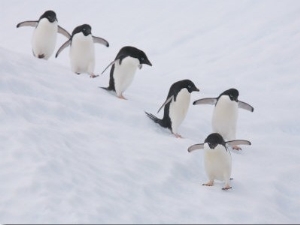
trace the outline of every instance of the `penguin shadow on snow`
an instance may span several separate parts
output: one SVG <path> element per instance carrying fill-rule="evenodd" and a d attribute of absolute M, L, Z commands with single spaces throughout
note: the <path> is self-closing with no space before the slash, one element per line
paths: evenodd
<path fill-rule="evenodd" d="M 252 106 L 245 102 L 238 100 L 239 95 L 239 91 L 234 88 L 223 91 L 218 97 L 203 98 L 195 101 L 194 100 L 193 105 L 206 104 L 215 105 L 213 112 L 212 119 L 212 132 L 218 133 L 222 135 L 225 140 L 232 140 L 236 139 L 236 131 L 238 115 L 238 108 L 242 108 L 253 113 L 254 109 Z M 235 150 L 242 150 L 238 145 L 231 147 Z"/>
<path fill-rule="evenodd" d="M 98 37 L 92 35 L 92 27 L 88 24 L 82 24 L 82 25 L 75 27 L 70 37 L 58 50 L 55 56 L 57 58 L 60 53 L 66 48 L 70 46 L 69 56 L 70 58 L 71 69 L 74 73 L 78 74 L 85 73 L 89 74 L 92 79 L 99 76 L 94 74 L 95 62 L 95 48 L 94 43 L 101 44 L 109 48 L 109 43 L 104 38 Z"/>
<path fill-rule="evenodd" d="M 203 149 L 204 151 L 203 160 L 204 158 L 204 166 L 206 174 L 208 178 L 208 182 L 203 184 L 203 186 L 213 186 L 215 180 L 223 181 L 225 184 L 222 190 L 228 190 L 232 188 L 230 185 L 230 180 L 232 180 L 231 176 L 232 168 L 232 159 L 231 154 L 227 146 L 246 145 L 251 145 L 251 142 L 247 140 L 235 140 L 225 141 L 223 137 L 218 133 L 212 133 L 205 139 L 204 143 L 201 143 L 193 145 L 188 148 L 188 152 L 192 152 L 199 149 Z"/>
<path fill-rule="evenodd" d="M 173 135 L 178 138 L 182 138 L 182 136 L 178 133 L 178 129 L 181 124 L 185 118 L 189 107 L 191 95 L 192 92 L 198 92 L 200 91 L 191 80 L 186 79 L 182 80 L 176 82 L 172 84 L 169 90 L 167 97 L 165 101 L 159 109 L 157 113 L 164 107 L 164 114 L 162 119 L 158 118 L 151 113 L 145 112 L 148 117 L 153 121 L 161 126 L 170 130 Z"/>
<path fill-rule="evenodd" d="M 141 69 L 143 64 L 147 65 L 152 66 L 152 64 L 145 53 L 141 50 L 135 47 L 131 46 L 126 46 L 121 48 L 118 53 L 114 61 L 113 61 L 103 70 L 102 74 L 111 66 L 109 83 L 109 87 L 100 87 L 106 90 L 115 92 L 118 98 L 126 100 L 126 98 L 122 95 L 131 84 L 134 78 L 137 68 Z"/>
<path fill-rule="evenodd" d="M 58 25 L 57 17 L 55 11 L 49 10 L 43 13 L 38 20 L 34 20 L 24 21 L 17 24 L 16 28 L 28 26 L 35 28 L 33 32 L 32 39 L 32 52 L 34 57 L 47 60 L 53 53 L 55 48 L 57 37 L 57 33 L 60 33 L 68 39 L 72 36 L 65 30 L 65 29 Z"/>

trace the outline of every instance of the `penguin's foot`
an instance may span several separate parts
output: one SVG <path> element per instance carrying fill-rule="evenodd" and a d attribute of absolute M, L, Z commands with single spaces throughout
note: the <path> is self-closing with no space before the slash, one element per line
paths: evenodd
<path fill-rule="evenodd" d="M 226 186 L 221 189 L 223 190 L 227 190 L 232 189 L 232 187 L 228 186 Z"/>
<path fill-rule="evenodd" d="M 90 78 L 95 78 L 99 76 L 99 75 L 92 74 L 91 73 Z"/>
<path fill-rule="evenodd" d="M 38 57 L 39 58 L 41 59 L 45 57 L 45 55 L 43 54 L 39 54 Z"/>
<path fill-rule="evenodd" d="M 117 97 L 124 100 L 128 100 L 121 94 Z"/>
<path fill-rule="evenodd" d="M 238 146 L 234 146 L 231 148 L 238 151 L 243 149 L 242 148 Z"/>
<path fill-rule="evenodd" d="M 181 135 L 176 133 L 177 134 L 173 133 L 174 134 L 176 138 L 183 138 Z"/>
<path fill-rule="evenodd" d="M 202 184 L 202 186 L 213 186 L 214 182 L 212 181 L 210 181 L 207 183 Z"/>

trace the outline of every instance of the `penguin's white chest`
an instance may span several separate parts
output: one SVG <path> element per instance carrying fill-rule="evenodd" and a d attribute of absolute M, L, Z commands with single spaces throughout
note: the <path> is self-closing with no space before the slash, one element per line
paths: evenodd
<path fill-rule="evenodd" d="M 235 139 L 236 135 L 236 127 L 238 115 L 238 103 L 234 101 L 231 101 L 229 97 L 227 96 L 221 96 L 216 105 L 213 114 L 212 120 L 212 124 L 213 132 L 215 132 L 219 133 L 227 140 L 231 140 Z"/>
<path fill-rule="evenodd" d="M 44 58 L 47 59 L 52 55 L 55 48 L 58 28 L 57 21 L 50 23 L 47 19 L 43 18 L 39 22 L 33 33 L 32 40 L 32 48 L 35 56 L 37 57 L 40 55 L 44 55 Z"/>
<path fill-rule="evenodd" d="M 81 33 L 78 33 L 73 36 L 70 49 L 70 55 L 69 53 L 70 58 L 71 66 L 72 71 L 76 73 L 84 73 L 93 74 L 94 70 L 95 62 L 95 56 L 93 39 L 91 35 L 86 36 Z"/>
<path fill-rule="evenodd" d="M 186 116 L 189 107 L 190 101 L 190 97 L 191 95 L 186 88 L 184 88 L 177 94 L 176 101 L 174 101 L 174 99 L 171 101 L 169 110 L 169 114 L 171 121 L 172 131 L 173 133 L 177 133 L 178 128 L 183 121 Z"/>
<path fill-rule="evenodd" d="M 113 76 L 115 85 L 115 88 L 117 95 L 121 95 L 129 86 L 132 82 L 137 69 L 140 64 L 139 60 L 136 58 L 130 57 L 128 56 L 122 60 L 121 65 L 120 64 L 118 60 L 114 65 L 115 65 Z"/>
<path fill-rule="evenodd" d="M 231 175 L 232 161 L 231 156 L 229 150 L 225 151 L 227 150 L 221 145 L 216 146 L 215 149 L 210 149 L 207 143 L 205 143 L 204 148 L 204 164 L 207 175 L 211 181 L 212 180 L 216 179 L 218 180 L 225 181 L 229 180 Z"/>

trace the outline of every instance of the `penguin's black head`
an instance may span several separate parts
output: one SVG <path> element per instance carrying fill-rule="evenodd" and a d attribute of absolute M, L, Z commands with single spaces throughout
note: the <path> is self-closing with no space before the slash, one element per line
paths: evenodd
<path fill-rule="evenodd" d="M 190 93 L 194 91 L 200 91 L 191 80 L 185 79 L 186 80 L 181 80 L 176 82 L 172 84 L 169 91 L 168 96 L 169 97 L 173 95 L 174 97 L 174 101 L 176 101 L 177 96 L 179 92 L 183 89 L 188 89 L 186 90 Z"/>
<path fill-rule="evenodd" d="M 138 58 L 140 62 L 140 64 L 146 64 L 150 66 L 152 66 L 151 62 L 149 60 L 144 52 L 140 50 L 139 55 L 138 53 Z"/>
<path fill-rule="evenodd" d="M 208 144 L 210 148 L 210 149 L 214 149 L 218 144 L 219 146 L 219 144 L 224 146 L 225 148 L 225 141 L 222 136 L 218 133 L 211 133 L 205 140 L 204 142 Z"/>
<path fill-rule="evenodd" d="M 87 24 L 83 24 L 83 25 L 78 26 L 73 30 L 72 35 L 73 36 L 78 33 L 82 32 L 85 36 L 87 36 L 91 34 L 91 26 Z"/>
<path fill-rule="evenodd" d="M 141 65 L 144 64 L 148 64 L 146 65 L 152 66 L 152 64 L 149 60 L 146 54 L 141 50 L 137 48 L 130 46 L 124 46 L 119 52 L 116 58 L 123 59 L 129 56 L 134 58 L 138 59 Z"/>
<path fill-rule="evenodd" d="M 229 96 L 230 100 L 238 102 L 238 99 L 239 93 L 237 89 L 236 89 L 233 88 L 229 89 L 220 94 L 219 98 L 220 97 L 223 95 L 225 95 Z"/>
<path fill-rule="evenodd" d="M 49 22 L 52 23 L 56 21 L 57 21 L 56 13 L 54 11 L 50 10 L 47 11 L 43 13 L 45 14 L 41 15 L 41 16 L 39 20 L 43 19 L 44 18 L 48 19 Z"/>
<path fill-rule="evenodd" d="M 187 89 L 189 93 L 196 91 L 198 92 L 200 91 L 191 80 L 186 79 L 186 80 L 179 81 L 181 82 L 181 86 L 182 88 L 186 88 Z"/>

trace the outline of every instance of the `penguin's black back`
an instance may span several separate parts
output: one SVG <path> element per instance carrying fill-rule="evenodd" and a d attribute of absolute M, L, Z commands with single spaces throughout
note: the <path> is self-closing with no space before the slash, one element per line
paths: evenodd
<path fill-rule="evenodd" d="M 115 91 L 115 87 L 113 74 L 114 74 L 115 65 L 113 64 L 111 68 L 110 73 L 109 86 L 105 89 L 110 91 L 112 91 L 110 90 Z"/>
<path fill-rule="evenodd" d="M 172 130 L 172 123 L 169 114 L 170 107 L 171 101 L 164 106 L 164 114 L 162 119 L 157 118 L 157 117 L 150 113 L 145 112 L 150 119 L 157 123 L 161 126 L 168 129 Z M 177 82 L 173 84 L 172 84 L 169 90 L 166 100 L 173 96 L 176 91 L 175 92 L 176 87 L 176 83 L 179 83 Z M 173 98 L 172 102 L 174 100 Z M 177 96 L 178 92 L 176 95 Z M 175 99 L 175 96 L 174 97 Z"/>

